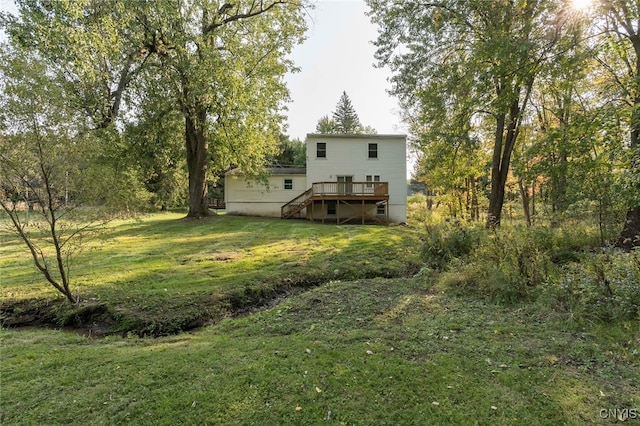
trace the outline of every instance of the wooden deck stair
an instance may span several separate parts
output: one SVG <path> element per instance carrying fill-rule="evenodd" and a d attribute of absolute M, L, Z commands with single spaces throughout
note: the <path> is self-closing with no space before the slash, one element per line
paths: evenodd
<path fill-rule="evenodd" d="M 313 202 L 313 186 L 298 196 L 281 207 L 281 218 L 292 218 Z"/>

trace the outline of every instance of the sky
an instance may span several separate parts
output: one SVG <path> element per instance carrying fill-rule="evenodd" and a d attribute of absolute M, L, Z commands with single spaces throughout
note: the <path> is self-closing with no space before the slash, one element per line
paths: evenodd
<path fill-rule="evenodd" d="M 347 93 L 363 125 L 374 127 L 380 134 L 397 133 L 404 133 L 396 100 L 386 92 L 391 87 L 387 80 L 391 75 L 390 69 L 374 67 L 374 56 L 375 48 L 371 42 L 377 38 L 377 28 L 365 14 L 368 9 L 363 0 L 325 0 L 316 2 L 316 7 L 309 12 L 307 39 L 303 44 L 297 46 L 290 56 L 302 71 L 285 76 L 293 100 L 289 105 L 287 134 L 292 138 L 304 139 L 307 133 L 313 133 L 318 119 L 333 112 L 343 91 Z"/>

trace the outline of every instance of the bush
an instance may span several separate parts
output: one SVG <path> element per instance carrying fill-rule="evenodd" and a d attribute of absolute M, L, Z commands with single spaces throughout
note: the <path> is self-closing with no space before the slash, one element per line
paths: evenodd
<path fill-rule="evenodd" d="M 427 234 L 429 238 L 422 253 L 441 269 L 448 267 L 448 272 L 440 276 L 439 285 L 455 293 L 474 294 L 504 303 L 536 302 L 544 309 L 550 307 L 557 311 L 570 314 L 574 319 L 608 321 L 627 320 L 637 318 L 640 304 L 640 253 L 630 254 L 609 250 L 594 254 L 593 246 L 597 239 L 597 231 L 579 227 L 563 228 L 547 228 L 541 227 L 502 229 L 477 235 L 474 239 L 482 237 L 483 242 L 477 249 L 469 251 L 461 230 L 455 228 L 431 226 Z M 451 262 L 455 258 L 461 259 L 461 253 L 470 254 L 464 261 Z"/>
<path fill-rule="evenodd" d="M 462 258 L 468 256 L 479 245 L 479 234 L 477 229 L 470 225 L 464 225 L 458 221 L 425 225 L 425 232 L 421 238 L 423 244 L 421 255 L 423 260 L 428 267 L 440 270 L 445 269 L 450 261 L 456 258 Z"/>
<path fill-rule="evenodd" d="M 557 310 L 568 314 L 577 321 L 591 321 L 608 322 L 632 320 L 640 318 L 640 252 L 630 253 L 624 253 L 608 249 L 601 253 L 592 254 L 580 264 L 570 264 L 563 267 L 562 272 L 555 280 L 550 280 L 545 287 L 542 299 Z"/>
<path fill-rule="evenodd" d="M 612 322 L 640 319 L 640 250 L 633 253 L 598 248 L 599 234 L 597 227 L 574 223 L 561 227 L 503 227 L 492 231 L 459 222 L 434 222 L 432 216 L 427 216 L 433 221 L 424 226 L 422 257 L 427 269 L 441 271 L 437 278 L 437 287 L 457 295 L 473 295 L 508 304 L 528 302 L 541 311 L 554 311 L 580 323 L 587 321 Z"/>

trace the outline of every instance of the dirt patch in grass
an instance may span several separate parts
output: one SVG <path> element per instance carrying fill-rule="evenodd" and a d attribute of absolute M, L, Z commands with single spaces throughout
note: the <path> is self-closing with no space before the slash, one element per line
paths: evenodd
<path fill-rule="evenodd" d="M 216 261 L 226 261 L 235 260 L 241 258 L 242 256 L 240 253 L 231 251 L 229 252 L 221 252 L 213 253 L 212 255 L 212 259 Z"/>
<path fill-rule="evenodd" d="M 86 336 L 102 337 L 108 334 L 117 321 L 107 305 L 91 300 L 80 302 L 75 305 L 70 305 L 65 299 L 28 299 L 26 300 L 8 300 L 0 303 L 0 322 L 3 327 L 13 328 L 24 327 L 49 327 L 70 329 Z"/>

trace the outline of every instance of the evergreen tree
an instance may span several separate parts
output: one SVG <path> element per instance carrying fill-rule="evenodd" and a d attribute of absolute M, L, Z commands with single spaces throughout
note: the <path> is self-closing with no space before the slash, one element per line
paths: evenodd
<path fill-rule="evenodd" d="M 345 90 L 343 93 L 337 105 L 332 117 L 336 127 L 336 131 L 339 133 L 361 133 L 362 127 L 357 114 Z"/>

